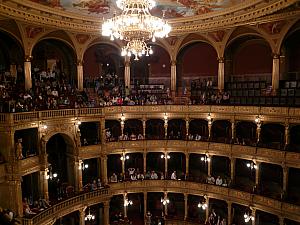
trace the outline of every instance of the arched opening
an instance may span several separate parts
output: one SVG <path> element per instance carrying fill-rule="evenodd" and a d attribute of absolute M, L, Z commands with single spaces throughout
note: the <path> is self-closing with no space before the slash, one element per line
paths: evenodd
<path fill-rule="evenodd" d="M 286 196 L 286 200 L 291 203 L 294 204 L 300 205 L 300 182 L 299 184 L 300 169 L 298 168 L 289 168 L 288 175 L 288 186 L 287 184 L 288 189 L 285 198 Z"/>
<path fill-rule="evenodd" d="M 205 159 L 205 155 L 201 154 L 196 154 L 192 153 L 189 157 L 189 170 L 188 179 L 192 181 L 204 183 L 206 182 L 207 175 L 208 169 L 208 164 L 207 160 L 201 160 L 201 158 Z"/>
<path fill-rule="evenodd" d="M 253 188 L 255 184 L 255 180 L 256 168 L 254 167 L 254 163 L 251 161 L 237 158 L 235 162 L 235 175 L 233 185 L 237 188 L 250 193 L 253 191 Z"/>
<path fill-rule="evenodd" d="M 169 203 L 167 206 L 168 213 L 167 217 L 170 218 L 182 219 L 181 220 L 184 218 L 184 210 L 185 212 L 184 205 L 184 195 L 180 193 L 168 193 L 168 197 L 170 202 Z"/>
<path fill-rule="evenodd" d="M 120 56 L 120 51 L 117 47 L 107 44 L 94 44 L 87 49 L 84 54 L 83 61 L 84 86 L 89 94 L 95 96 L 95 93 L 102 95 L 100 96 L 118 95 L 124 85 L 124 58 Z"/>
<path fill-rule="evenodd" d="M 24 56 L 23 47 L 16 38 L 4 31 L 0 30 L 0 82 L 2 83 L 6 82 L 6 88 L 9 88 L 10 85 L 14 87 L 17 83 L 17 88 L 21 88 L 21 90 L 24 90 L 24 72 L 23 74 Z M 0 112 L 8 112 L 4 108 L 0 107 Z"/>
<path fill-rule="evenodd" d="M 34 156 L 38 154 L 38 132 L 37 128 L 32 128 L 28 129 L 20 130 L 15 131 L 14 138 L 15 141 L 17 158 L 20 159 L 26 158 Z"/>
<path fill-rule="evenodd" d="M 282 149 L 284 146 L 284 140 L 285 128 L 283 125 L 279 124 L 276 124 L 271 123 L 267 124 L 263 124 L 261 128 L 261 139 L 260 137 L 261 142 L 259 144 L 261 147 L 278 149 Z"/>
<path fill-rule="evenodd" d="M 256 220 L 258 224 L 274 225 L 278 225 L 279 224 L 279 220 L 277 215 L 271 214 L 270 213 L 258 210 L 256 212 L 257 217 L 256 215 Z"/>
<path fill-rule="evenodd" d="M 128 136 L 130 140 L 137 140 L 140 135 L 143 135 L 143 125 L 141 120 L 135 119 L 129 119 L 125 121 L 124 128 L 124 134 Z"/>
<path fill-rule="evenodd" d="M 244 225 L 248 223 L 244 222 L 245 220 L 244 215 L 246 214 L 251 215 L 252 212 L 251 211 L 248 206 L 247 208 L 246 206 L 234 203 L 232 205 L 232 214 L 233 212 L 232 224 L 241 224 Z M 229 224 L 231 224 L 231 223 L 232 222 L 228 221 Z"/>
<path fill-rule="evenodd" d="M 181 49 L 177 57 L 177 86 L 178 96 L 186 93 L 185 89 L 194 91 L 190 94 L 195 97 L 200 95 L 205 92 L 207 95 L 211 95 L 214 91 L 213 92 L 213 87 L 217 86 L 218 64 L 217 57 L 217 53 L 213 46 L 205 42 L 197 42 L 188 45 Z"/>
<path fill-rule="evenodd" d="M 71 194 L 73 188 L 74 191 L 75 181 L 75 170 L 79 168 L 75 168 L 75 163 L 74 158 L 70 156 L 73 154 L 74 148 L 74 144 L 71 138 L 65 134 L 58 133 L 52 136 L 48 141 L 46 145 L 46 151 L 48 155 L 48 162 L 50 165 L 49 171 L 50 175 L 50 179 L 48 180 L 49 190 L 49 195 L 50 199 L 57 199 L 59 200 Z M 68 189 L 70 193 L 67 192 Z"/>
<path fill-rule="evenodd" d="M 100 123 L 98 122 L 83 122 L 79 125 L 81 137 L 81 142 L 82 146 L 92 145 L 100 143 L 100 131 L 99 126 L 100 128 Z"/>
<path fill-rule="evenodd" d="M 39 82 L 56 81 L 59 86 L 70 84 L 74 86 L 77 82 L 77 78 L 76 61 L 77 57 L 72 47 L 64 42 L 63 41 L 51 38 L 40 40 L 35 46 L 32 51 L 32 57 L 33 55 L 32 64 L 32 74 L 33 86 L 39 86 Z"/>
<path fill-rule="evenodd" d="M 261 163 L 260 168 L 261 173 L 260 174 L 261 183 L 260 184 L 260 194 L 273 198 L 277 199 L 281 199 L 283 192 L 282 194 L 283 176 L 283 170 L 281 166 L 279 165 L 267 163 Z"/>
<path fill-rule="evenodd" d="M 110 224 L 116 224 L 122 221 L 121 220 L 125 221 L 124 220 L 123 208 L 124 206 L 124 199 L 123 195 L 115 195 L 111 198 L 110 203 L 110 208 L 109 212 L 110 216 Z"/>
<path fill-rule="evenodd" d="M 300 150 L 300 138 L 299 140 L 300 132 L 300 125 L 296 125 L 292 127 L 291 126 L 290 133 L 290 143 L 288 149 L 290 151 L 295 152 L 299 152 Z"/>
<path fill-rule="evenodd" d="M 238 144 L 254 146 L 256 143 L 256 132 L 257 126 L 254 122 L 246 121 L 239 121 L 236 125 L 236 138 L 235 143 Z"/>
<path fill-rule="evenodd" d="M 168 160 L 168 174 L 166 178 L 167 179 L 171 178 L 172 173 L 175 172 L 176 174 L 176 179 L 185 180 L 186 171 L 186 158 L 184 153 L 176 152 L 173 152 L 169 153 L 170 158 L 164 160 Z"/>
<path fill-rule="evenodd" d="M 107 158 L 107 171 L 109 179 L 110 182 L 114 182 L 116 181 L 112 180 L 113 176 L 117 175 L 117 181 L 122 180 L 123 180 L 124 176 L 124 174 L 122 174 L 122 166 L 121 155 L 119 154 L 109 154 Z"/>
<path fill-rule="evenodd" d="M 199 208 L 198 204 L 200 203 L 202 204 L 206 202 L 205 198 L 202 196 L 192 195 L 188 195 L 188 220 L 194 222 L 199 222 L 202 224 L 204 224 L 206 219 L 206 211 L 201 208 Z"/>
<path fill-rule="evenodd" d="M 133 204 L 127 207 L 127 212 L 129 221 L 133 224 L 144 224 L 144 197 L 143 193 L 131 193 L 127 194 L 128 201 L 132 201 Z"/>
<path fill-rule="evenodd" d="M 214 217 L 221 221 L 224 220 L 226 224 L 228 223 L 226 223 L 228 216 L 228 209 L 227 211 L 228 206 L 226 201 L 216 199 L 212 198 L 210 198 L 209 201 L 209 222 L 211 217 Z"/>
<path fill-rule="evenodd" d="M 118 141 L 120 136 L 121 136 L 121 126 L 120 121 L 114 120 L 105 120 L 106 137 L 106 140 L 109 141 Z"/>
<path fill-rule="evenodd" d="M 199 119 L 194 119 L 190 121 L 189 126 L 189 135 L 188 139 L 191 140 L 199 140 L 203 141 L 207 140 L 209 135 L 208 128 L 208 122 L 207 120 Z"/>
<path fill-rule="evenodd" d="M 138 179 L 138 174 L 143 174 L 144 169 L 143 166 L 143 154 L 141 153 L 130 153 L 125 155 L 130 157 L 129 158 L 125 160 L 125 176 L 126 180 L 131 180 Z"/>
<path fill-rule="evenodd" d="M 228 157 L 220 156 L 214 156 L 211 158 L 212 162 L 211 161 L 212 169 L 212 175 L 215 179 L 218 177 L 222 179 L 222 183 L 226 182 L 228 185 L 230 182 L 230 160 Z"/>
<path fill-rule="evenodd" d="M 214 121 L 212 125 L 212 140 L 216 142 L 229 143 L 230 143 L 231 139 L 232 132 L 231 129 L 231 124 L 229 121 L 225 120 L 216 120 L 218 121 Z"/>
<path fill-rule="evenodd" d="M 186 122 L 184 120 L 180 119 L 172 119 L 168 121 L 168 139 L 171 140 L 185 140 L 186 138 Z"/>
<path fill-rule="evenodd" d="M 165 177 L 164 173 L 165 169 L 165 158 L 162 158 L 163 153 L 159 152 L 151 152 L 147 154 L 146 163 L 147 174 L 145 175 L 145 179 L 149 179 L 152 171 L 154 171 L 157 175 L 160 180 L 161 177 Z"/>
<path fill-rule="evenodd" d="M 263 38 L 253 35 L 248 35 L 246 36 L 242 36 L 229 43 L 225 51 L 225 89 L 230 95 L 230 102 L 236 104 L 265 104 L 269 101 L 265 97 L 271 93 L 270 85 L 271 87 L 272 73 L 272 51 L 268 43 Z"/>
<path fill-rule="evenodd" d="M 164 197 L 164 194 L 161 192 L 148 192 L 147 195 L 147 207 L 148 211 L 150 211 L 154 218 L 158 218 L 156 219 L 158 220 L 162 219 L 162 216 L 164 211 L 164 207 L 161 201 Z"/>
<path fill-rule="evenodd" d="M 164 125 L 164 121 L 160 119 L 151 119 L 146 121 L 146 139 L 164 139 L 165 137 Z"/>

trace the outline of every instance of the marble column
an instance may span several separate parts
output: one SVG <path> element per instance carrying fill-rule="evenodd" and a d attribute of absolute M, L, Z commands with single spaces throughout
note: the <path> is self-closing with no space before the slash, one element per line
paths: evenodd
<path fill-rule="evenodd" d="M 78 60 L 77 65 L 77 87 L 79 91 L 83 91 L 83 64 L 82 60 Z"/>
<path fill-rule="evenodd" d="M 284 135 L 285 141 L 285 148 L 289 145 L 290 141 L 290 129 L 288 123 L 285 127 L 285 137 Z"/>
<path fill-rule="evenodd" d="M 278 54 L 274 54 L 273 56 L 273 60 L 272 75 L 272 88 L 275 93 L 279 88 L 280 72 L 280 56 Z"/>
<path fill-rule="evenodd" d="M 31 69 L 31 61 L 32 57 L 30 56 L 26 56 L 25 59 L 24 63 L 24 67 L 25 83 L 25 90 L 28 90 L 32 88 L 32 84 Z"/>
<path fill-rule="evenodd" d="M 172 60 L 171 63 L 171 88 L 172 97 L 175 97 L 176 89 L 176 81 L 177 83 L 176 78 L 177 80 L 176 75 L 177 77 L 176 72 L 176 60 Z"/>
<path fill-rule="evenodd" d="M 225 72 L 224 68 L 225 70 L 224 63 L 224 57 L 219 57 L 218 60 L 218 87 L 219 91 L 223 91 L 224 89 L 224 75 L 225 73 L 224 70 Z"/>
<path fill-rule="evenodd" d="M 123 203 L 124 207 L 124 218 L 127 218 L 127 215 L 128 205 L 125 205 L 125 202 L 128 201 L 127 194 L 128 193 L 124 193 L 123 195 L 123 199 L 124 205 Z"/>
<path fill-rule="evenodd" d="M 168 214 L 168 204 L 165 204 L 164 207 L 164 215 L 167 216 Z M 164 199 L 166 200 L 168 197 L 168 193 L 166 192 L 164 192 Z"/>
<path fill-rule="evenodd" d="M 209 216 L 209 197 L 207 197 L 206 200 L 207 207 L 205 213 L 206 216 L 205 221 L 208 222 Z"/>
<path fill-rule="evenodd" d="M 47 176 L 49 171 L 48 168 L 44 168 L 46 169 L 41 170 L 39 175 L 40 191 L 40 195 L 45 199 L 48 201 L 49 199 L 48 182 L 48 178 Z"/>

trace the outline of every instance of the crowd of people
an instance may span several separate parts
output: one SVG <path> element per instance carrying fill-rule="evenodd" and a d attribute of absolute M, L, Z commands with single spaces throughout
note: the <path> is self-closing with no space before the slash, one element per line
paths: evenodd
<path fill-rule="evenodd" d="M 23 206 L 23 213 L 25 217 L 29 217 L 29 218 L 43 211 L 51 206 L 49 203 L 49 202 L 42 198 L 39 198 L 39 200 L 33 201 L 29 199 L 25 198 L 24 198 L 22 202 Z"/>
<path fill-rule="evenodd" d="M 229 186 L 229 183 L 226 178 L 221 178 L 221 176 L 217 176 L 217 178 L 215 178 L 212 176 L 207 176 L 207 180 L 205 181 L 209 184 L 212 184 L 220 186 L 227 187 Z"/>
<path fill-rule="evenodd" d="M 16 82 L 16 79 L 0 79 L 0 112 L 24 112 L 41 110 L 73 108 L 92 107 L 100 107 L 118 105 L 153 105 L 172 104 L 174 103 L 170 96 L 170 92 L 167 87 L 162 90 L 163 94 L 152 93 L 148 91 L 139 90 L 141 86 L 125 87 L 124 82 L 115 74 L 104 74 L 98 77 L 86 77 L 84 80 L 84 91 L 78 91 L 72 81 L 70 82 L 66 75 L 58 70 L 50 71 L 50 69 L 43 71 L 36 67 L 32 71 L 32 89 L 24 91 L 24 83 Z M 229 102 L 229 94 L 225 92 L 218 92 L 208 85 L 200 94 L 192 95 L 189 104 L 225 104 Z"/>
<path fill-rule="evenodd" d="M 227 225 L 227 221 L 226 218 L 222 218 L 221 216 L 216 213 L 214 209 L 212 209 L 209 215 L 208 220 L 206 224 L 209 225 Z"/>
<path fill-rule="evenodd" d="M 4 209 L 0 207 L 0 224 L 3 225 L 16 225 L 21 224 L 21 222 L 15 218 L 15 214 L 10 210 L 8 209 Z"/>

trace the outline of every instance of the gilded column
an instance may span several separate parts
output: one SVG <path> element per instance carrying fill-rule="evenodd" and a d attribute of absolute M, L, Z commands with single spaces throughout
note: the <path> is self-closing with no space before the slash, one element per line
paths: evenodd
<path fill-rule="evenodd" d="M 288 177 L 289 171 L 289 167 L 288 167 L 284 165 L 283 168 L 283 192 L 286 193 L 288 184 Z"/>
<path fill-rule="evenodd" d="M 107 184 L 108 183 L 107 172 L 107 157 L 108 156 L 105 155 L 101 156 L 101 170 L 102 180 L 103 184 Z"/>
<path fill-rule="evenodd" d="M 207 206 L 205 214 L 206 216 L 205 220 L 206 222 L 207 223 L 209 219 L 209 196 L 208 198 L 207 196 L 206 201 Z"/>
<path fill-rule="evenodd" d="M 144 200 L 144 218 L 146 218 L 147 212 L 147 192 L 143 192 Z"/>
<path fill-rule="evenodd" d="M 227 205 L 228 213 L 228 225 L 231 225 L 232 219 L 232 202 L 228 201 L 227 202 L 228 207 Z"/>
<path fill-rule="evenodd" d="M 231 158 L 231 172 L 230 170 L 231 174 L 231 183 L 234 181 L 235 177 L 235 168 L 236 158 Z"/>
<path fill-rule="evenodd" d="M 186 140 L 188 140 L 189 132 L 189 118 L 186 118 L 185 123 L 186 121 Z"/>
<path fill-rule="evenodd" d="M 212 120 L 208 121 L 208 140 L 212 139 L 211 138 L 211 132 L 212 128 L 211 130 L 212 126 L 212 121 L 210 121 Z"/>
<path fill-rule="evenodd" d="M 165 204 L 164 207 L 164 215 L 167 216 L 168 214 L 168 204 Z M 165 190 L 164 195 L 164 196 L 165 201 L 168 197 L 168 194 Z"/>
<path fill-rule="evenodd" d="M 32 56 L 26 56 L 25 59 L 24 63 L 24 67 L 25 83 L 25 90 L 28 90 L 32 88 L 32 84 L 31 69 L 31 62 Z"/>
<path fill-rule="evenodd" d="M 166 120 L 164 121 L 165 135 L 165 139 L 169 138 L 167 137 L 168 133 L 168 120 Z"/>
<path fill-rule="evenodd" d="M 211 156 L 210 160 L 207 161 L 208 171 L 208 176 L 211 176 L 212 174 L 212 158 Z"/>
<path fill-rule="evenodd" d="M 104 212 L 104 216 L 103 214 L 104 220 L 104 225 L 109 225 L 110 223 L 109 214 L 110 204 L 110 200 L 106 201 L 103 202 Z"/>
<path fill-rule="evenodd" d="M 259 162 L 255 162 L 257 167 L 255 171 L 255 184 L 258 189 L 260 182 L 260 168 L 261 170 L 260 166 L 261 168 L 261 163 Z"/>
<path fill-rule="evenodd" d="M 79 225 L 85 225 L 85 211 L 86 207 L 82 208 L 80 208 L 79 211 Z"/>
<path fill-rule="evenodd" d="M 145 151 L 143 154 L 143 173 L 146 174 L 147 164 L 146 166 L 147 158 L 147 154 Z"/>
<path fill-rule="evenodd" d="M 261 142 L 260 141 L 261 131 L 261 123 L 257 123 L 256 136 L 257 134 L 257 143 Z"/>
<path fill-rule="evenodd" d="M 231 139 L 234 140 L 236 139 L 236 130 L 235 121 L 231 121 Z"/>
<path fill-rule="evenodd" d="M 280 56 L 278 54 L 274 54 L 273 56 L 273 60 L 272 75 L 272 88 L 275 93 L 279 88 L 280 72 Z"/>
<path fill-rule="evenodd" d="M 279 220 L 279 225 L 285 225 L 284 221 L 284 217 L 280 216 L 278 216 Z"/>
<path fill-rule="evenodd" d="M 187 179 L 189 172 L 189 153 L 187 153 L 185 154 L 186 160 L 186 170 L 185 175 L 186 179 Z"/>
<path fill-rule="evenodd" d="M 120 120 L 122 121 L 120 121 L 121 129 L 121 135 L 123 138 L 124 134 L 124 131 L 125 121 Z"/>
<path fill-rule="evenodd" d="M 225 90 L 224 89 L 224 67 L 225 69 L 224 64 L 224 57 L 219 57 L 218 60 L 218 89 L 221 91 Z"/>
<path fill-rule="evenodd" d="M 184 198 L 185 208 L 184 220 L 186 220 L 188 216 L 188 194 L 184 194 Z"/>
<path fill-rule="evenodd" d="M 176 60 L 172 60 L 171 63 L 171 89 L 172 97 L 175 97 L 176 89 L 176 81 L 177 83 L 176 78 L 177 80 L 176 75 L 177 77 L 176 72 Z"/>
<path fill-rule="evenodd" d="M 122 167 L 122 174 L 125 179 L 125 164 L 126 156 L 124 152 L 123 152 L 121 156 L 124 158 L 121 159 Z"/>
<path fill-rule="evenodd" d="M 254 218 L 254 220 L 251 220 L 252 222 L 251 221 L 252 225 L 254 225 L 256 224 L 256 209 L 252 207 L 251 208 L 251 216 L 255 217 Z"/>
<path fill-rule="evenodd" d="M 142 120 L 143 130 L 143 136 L 145 140 L 146 138 L 146 119 L 144 119 Z"/>
<path fill-rule="evenodd" d="M 127 199 L 127 195 L 126 191 L 123 195 L 123 199 L 124 205 L 123 203 L 124 207 L 124 218 L 127 218 L 127 211 L 128 205 L 124 203 L 129 200 Z"/>
<path fill-rule="evenodd" d="M 290 131 L 288 123 L 285 127 L 285 148 L 289 145 L 290 139 L 290 135 L 289 131 Z"/>
<path fill-rule="evenodd" d="M 78 168 L 77 166 L 78 170 L 78 190 L 81 191 L 83 186 L 82 175 L 82 168 L 83 162 L 84 161 L 80 160 L 78 162 Z"/>
<path fill-rule="evenodd" d="M 165 158 L 164 156 L 165 162 L 165 179 L 168 179 L 168 157 L 167 159 L 168 154 L 166 152 L 165 154 Z"/>
<path fill-rule="evenodd" d="M 77 86 L 79 91 L 83 91 L 83 64 L 82 60 L 78 60 L 77 63 L 77 82 L 78 82 Z"/>
<path fill-rule="evenodd" d="M 82 187 L 82 160 L 79 160 L 74 158 L 74 167 L 75 183 L 75 191 L 81 191 Z"/>
<path fill-rule="evenodd" d="M 131 88 L 130 85 L 130 59 L 129 57 L 125 57 L 125 66 L 124 75 L 125 83 L 125 87 L 128 87 L 129 89 Z"/>
<path fill-rule="evenodd" d="M 40 178 L 40 195 L 45 199 L 48 201 L 49 199 L 48 182 L 48 172 L 49 172 L 48 168 L 45 168 L 41 169 L 39 176 Z"/>
<path fill-rule="evenodd" d="M 101 143 L 104 144 L 105 144 L 106 140 L 106 136 L 105 125 L 105 119 L 103 118 L 101 118 L 100 123 L 101 137 Z"/>

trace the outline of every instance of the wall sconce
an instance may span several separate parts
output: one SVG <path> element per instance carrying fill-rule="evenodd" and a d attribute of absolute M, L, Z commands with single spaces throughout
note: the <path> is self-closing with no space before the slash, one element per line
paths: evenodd
<path fill-rule="evenodd" d="M 252 170 L 255 169 L 256 170 L 257 169 L 257 165 L 253 162 L 249 162 L 251 163 L 247 163 L 246 166 Z"/>
<path fill-rule="evenodd" d="M 129 155 L 125 155 L 125 154 L 119 158 L 121 159 L 119 160 L 124 161 L 129 159 Z"/>
<path fill-rule="evenodd" d="M 87 164 L 83 164 L 85 163 L 81 160 L 80 159 L 78 169 L 81 170 L 81 169 L 84 170 L 89 168 L 89 165 Z"/>
<path fill-rule="evenodd" d="M 163 116 L 165 123 L 169 120 L 168 119 L 167 113 L 164 113 L 164 118 Z"/>
<path fill-rule="evenodd" d="M 43 122 L 40 123 L 42 129 L 46 130 L 48 128 L 46 124 Z"/>
<path fill-rule="evenodd" d="M 89 207 L 89 212 L 85 217 L 85 221 L 88 221 L 86 220 L 90 221 L 95 219 L 95 216 L 94 215 L 90 213 L 90 209 Z"/>
<path fill-rule="evenodd" d="M 261 124 L 261 118 L 259 114 L 257 117 L 256 115 L 255 122 L 257 124 Z"/>
<path fill-rule="evenodd" d="M 248 212 L 244 214 L 244 220 L 247 224 L 250 220 L 253 221 L 255 220 L 255 218 L 252 214 L 251 216 L 249 212 Z"/>
<path fill-rule="evenodd" d="M 167 154 L 166 157 L 163 153 L 161 156 L 161 159 L 165 158 L 170 159 L 170 155 Z"/>
<path fill-rule="evenodd" d="M 206 155 L 200 158 L 200 160 L 206 162 L 204 163 L 209 162 L 211 161 L 211 160 L 210 156 L 207 154 Z"/>
<path fill-rule="evenodd" d="M 120 118 L 121 124 L 122 125 L 126 124 L 125 123 L 125 119 L 126 119 L 123 113 L 122 113 Z"/>
<path fill-rule="evenodd" d="M 57 178 L 58 174 L 56 173 L 52 173 L 52 171 L 51 167 L 49 171 L 48 167 L 46 170 L 45 177 L 48 181 L 49 179 L 52 180 L 53 178 Z"/>
<path fill-rule="evenodd" d="M 165 199 L 161 198 L 161 202 L 164 206 L 168 204 L 170 203 L 168 202 L 170 202 L 168 198 L 163 198 Z"/>
<path fill-rule="evenodd" d="M 131 205 L 133 205 L 133 201 L 132 200 L 128 200 L 128 198 L 125 198 L 124 202 L 124 206 L 127 207 Z"/>

